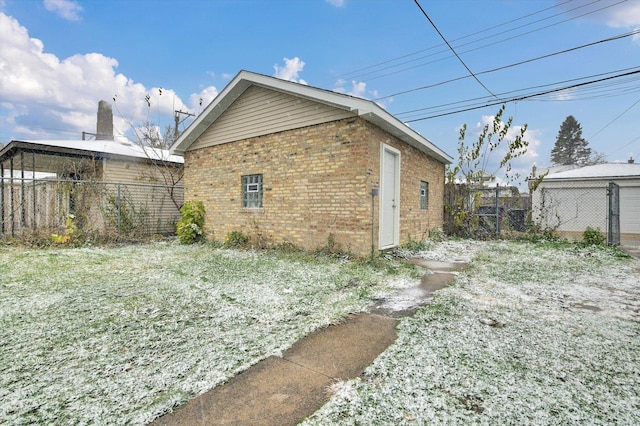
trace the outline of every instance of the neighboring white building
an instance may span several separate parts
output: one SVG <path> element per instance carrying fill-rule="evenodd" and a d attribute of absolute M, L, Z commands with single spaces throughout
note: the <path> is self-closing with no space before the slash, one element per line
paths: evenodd
<path fill-rule="evenodd" d="M 613 163 L 609 164 L 599 164 L 550 174 L 543 178 L 542 182 L 532 194 L 532 219 L 544 229 L 551 228 L 568 237 L 579 239 L 587 227 L 598 228 L 605 234 L 608 228 L 608 210 L 609 202 L 607 190 L 609 182 L 614 182 L 620 186 L 620 227 L 622 244 L 640 245 L 640 164 L 628 163 Z"/>

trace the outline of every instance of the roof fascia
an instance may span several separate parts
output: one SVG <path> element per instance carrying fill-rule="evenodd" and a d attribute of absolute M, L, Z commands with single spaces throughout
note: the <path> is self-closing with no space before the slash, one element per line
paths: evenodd
<path fill-rule="evenodd" d="M 0 151 L 0 159 L 4 159 L 5 155 L 7 157 L 15 155 L 21 152 L 35 153 L 38 154 L 62 154 L 75 157 L 95 157 L 97 153 L 93 151 L 81 150 L 71 148 L 61 147 L 29 142 L 25 142 L 17 140 L 13 140 Z"/>
<path fill-rule="evenodd" d="M 183 155 L 188 148 L 210 125 L 214 123 L 231 104 L 250 86 L 254 85 L 307 99 L 340 109 L 352 112 L 420 150 L 431 155 L 442 163 L 448 164 L 452 162 L 452 158 L 427 139 L 412 129 L 372 101 L 330 91 L 243 70 L 239 72 L 236 76 L 183 133 L 169 150 L 171 154 Z"/>
<path fill-rule="evenodd" d="M 214 122 L 219 118 L 222 114 L 252 83 L 245 80 L 243 76 L 246 71 L 240 71 L 234 78 L 214 99 L 205 109 L 187 128 L 178 138 L 169 149 L 169 153 L 173 155 L 183 155 L 190 145 Z"/>
<path fill-rule="evenodd" d="M 30 153 L 34 153 L 40 155 L 59 155 L 76 158 L 101 159 L 107 159 L 141 163 L 175 165 L 182 168 L 183 163 L 173 161 L 166 159 L 158 159 L 147 157 L 141 157 L 118 154 L 94 150 L 86 150 L 42 144 L 41 143 L 27 142 L 17 140 L 13 140 L 0 151 L 0 161 L 5 161 L 5 157 L 9 158 L 14 156 L 21 152 Z"/>
<path fill-rule="evenodd" d="M 547 177 L 543 178 L 542 182 L 569 182 L 592 181 L 600 181 L 623 180 L 627 180 L 640 179 L 640 175 L 628 175 L 626 176 L 608 176 L 586 177 Z"/>

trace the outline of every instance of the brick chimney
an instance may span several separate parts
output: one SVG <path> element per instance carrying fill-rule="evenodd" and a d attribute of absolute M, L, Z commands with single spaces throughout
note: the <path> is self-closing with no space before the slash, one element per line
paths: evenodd
<path fill-rule="evenodd" d="M 635 162 L 633 157 L 631 156 L 628 161 L 629 164 L 634 164 L 634 162 Z"/>
<path fill-rule="evenodd" d="M 96 136 L 96 140 L 114 140 L 113 125 L 113 116 L 112 107 L 110 103 L 106 101 L 102 100 L 98 103 L 97 125 Z"/>

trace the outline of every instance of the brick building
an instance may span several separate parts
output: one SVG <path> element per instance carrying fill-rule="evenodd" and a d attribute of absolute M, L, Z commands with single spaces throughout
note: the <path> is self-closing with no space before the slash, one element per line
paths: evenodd
<path fill-rule="evenodd" d="M 411 239 L 423 239 L 430 229 L 441 227 L 443 218 L 444 169 L 451 159 L 447 154 L 371 101 L 249 72 L 243 70 L 231 82 L 193 122 L 170 149 L 172 153 L 185 156 L 185 200 L 201 200 L 206 208 L 205 231 L 208 237 L 223 240 L 231 230 L 261 236 L 273 242 L 289 242 L 307 249 L 323 246 L 331 238 L 344 249 L 363 256 L 372 252 L 397 246 Z"/>

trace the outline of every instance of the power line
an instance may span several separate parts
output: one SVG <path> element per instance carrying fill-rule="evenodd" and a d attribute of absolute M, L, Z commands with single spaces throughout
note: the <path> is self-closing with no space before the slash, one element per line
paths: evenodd
<path fill-rule="evenodd" d="M 506 99 L 502 99 L 496 102 L 486 103 L 484 105 L 471 107 L 455 111 L 408 120 L 403 120 L 408 123 L 420 121 L 463 112 L 479 109 L 486 107 L 498 105 L 504 103 L 520 101 L 539 96 L 583 86 L 626 76 L 640 73 L 640 70 L 634 71 L 590 81 L 575 84 L 563 87 L 551 89 L 544 91 L 535 93 Z"/>
<path fill-rule="evenodd" d="M 629 67 L 622 69 L 575 78 L 541 85 L 532 86 L 525 88 L 505 92 L 498 94 L 501 96 L 510 95 L 527 90 L 540 89 L 561 84 L 575 82 L 587 79 L 611 75 L 617 73 L 621 73 L 640 69 L 640 67 Z M 458 105 L 470 102 L 488 99 L 483 96 L 460 101 L 453 102 L 429 107 L 421 108 L 395 113 L 396 116 L 409 114 L 436 109 L 448 106 Z"/>
<path fill-rule="evenodd" d="M 640 140 L 640 136 L 639 136 L 635 138 L 621 146 L 619 148 L 612 152 L 613 153 L 611 154 L 616 153 L 621 150 L 627 146 L 631 145 L 632 143 L 637 141 Z"/>
<path fill-rule="evenodd" d="M 616 3 L 605 6 L 582 14 L 577 16 L 560 21 L 535 29 L 490 43 L 459 52 L 463 54 L 473 52 L 527 35 L 576 19 L 607 9 L 629 0 L 621 0 Z M 387 77 L 428 65 L 453 57 L 454 56 L 450 56 L 404 68 L 384 74 L 378 75 L 367 79 L 367 81 L 371 81 L 382 78 Z M 352 78 L 364 77 L 384 70 L 393 68 L 442 53 L 447 51 L 442 49 L 441 51 L 415 59 L 367 73 L 354 76 Z M 456 46 L 456 48 L 467 46 L 492 37 L 522 28 L 529 25 L 551 18 L 550 17 L 508 30 L 503 31 L 480 39 Z M 602 0 L 596 0 L 583 6 L 568 10 L 572 11 L 591 4 L 601 1 Z M 558 14 L 551 17 L 560 15 Z"/>
<path fill-rule="evenodd" d="M 594 134 L 586 140 L 588 140 L 589 141 L 604 130 L 630 110 L 636 105 L 640 103 L 640 99 L 638 99 L 638 100 L 609 122 Z"/>
<path fill-rule="evenodd" d="M 499 27 L 531 17 L 551 9 L 556 8 L 570 2 L 575 0 L 565 0 L 564 2 L 554 5 L 508 21 L 502 22 L 498 24 L 452 40 L 453 42 L 465 39 L 481 33 L 486 32 Z M 350 75 L 356 73 L 380 66 L 389 63 L 425 52 L 443 45 L 442 44 L 433 46 L 387 60 L 368 66 L 334 76 L 337 78 L 351 78 Z M 402 65 L 403 64 L 399 64 L 395 66 Z M 557 16 L 558 14 L 552 16 Z M 419 58 L 415 60 L 422 59 Z"/>
<path fill-rule="evenodd" d="M 484 89 L 494 97 L 497 98 L 497 96 L 484 84 L 477 77 L 466 64 L 450 44 L 431 19 L 426 12 L 419 3 L 418 0 L 413 0 L 428 21 L 440 36 L 449 48 L 454 54 L 469 73 Z"/>
<path fill-rule="evenodd" d="M 640 29 L 616 36 L 590 43 L 544 55 L 526 60 L 479 72 L 476 73 L 476 75 L 486 74 L 521 65 L 543 59 L 578 50 L 584 48 L 607 42 L 613 41 L 640 34 Z M 457 81 L 469 78 L 471 76 L 462 76 L 441 82 L 406 90 L 374 99 L 375 100 L 380 100 L 413 92 L 435 87 Z"/>
<path fill-rule="evenodd" d="M 354 75 L 353 74 L 370 69 L 422 53 L 427 51 L 432 50 L 444 45 L 444 43 L 437 45 L 395 58 L 390 59 L 373 65 L 337 75 L 338 78 L 357 78 L 402 65 L 417 61 L 436 54 L 446 52 L 446 50 L 443 50 L 431 55 L 424 56 L 397 64 L 364 74 Z M 497 28 L 499 28 L 512 23 L 560 6 L 575 0 L 568 0 L 564 2 L 532 13 L 509 21 L 502 22 L 498 24 L 452 40 L 454 42 L 462 40 L 491 30 Z M 509 30 L 510 32 L 531 24 L 526 24 Z M 563 14 L 559 13 L 547 18 L 548 19 Z M 579 6 L 579 8 L 587 6 L 590 4 Z M 596 2 L 602 0 L 594 0 Z M 474 43 L 475 41 L 470 42 Z"/>

